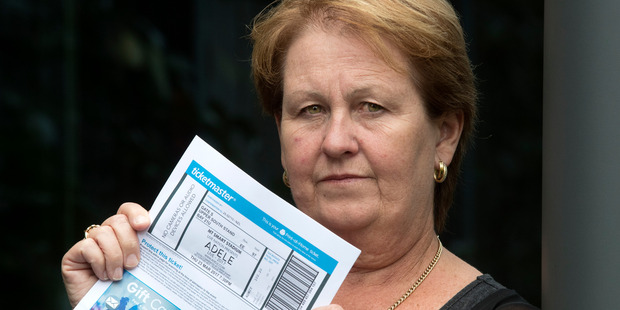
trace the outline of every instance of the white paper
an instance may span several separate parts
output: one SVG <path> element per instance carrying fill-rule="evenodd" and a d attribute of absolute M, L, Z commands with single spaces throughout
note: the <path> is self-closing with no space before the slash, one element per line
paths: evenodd
<path fill-rule="evenodd" d="M 122 281 L 98 281 L 75 309 L 114 309 L 118 310 L 141 309 L 165 310 L 178 309 L 309 309 L 329 304 L 358 256 L 361 252 L 258 183 L 199 138 L 195 137 L 168 179 L 149 212 L 153 222 L 147 231 L 140 233 L 141 261 L 137 268 L 125 272 Z"/>

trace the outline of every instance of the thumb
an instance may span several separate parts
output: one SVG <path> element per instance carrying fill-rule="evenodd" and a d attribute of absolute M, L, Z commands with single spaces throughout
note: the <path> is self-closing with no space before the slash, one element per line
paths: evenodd
<path fill-rule="evenodd" d="M 141 231 L 147 229 L 150 224 L 150 221 L 148 211 L 140 205 L 135 203 L 123 203 L 119 208 L 117 214 L 123 214 L 127 217 L 129 222 L 133 229 L 137 231 Z"/>

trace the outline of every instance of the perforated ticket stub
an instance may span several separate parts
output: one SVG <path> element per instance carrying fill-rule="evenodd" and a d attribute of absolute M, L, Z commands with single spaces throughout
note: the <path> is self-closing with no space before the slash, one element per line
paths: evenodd
<path fill-rule="evenodd" d="M 139 234 L 141 246 L 141 262 L 137 268 L 126 272 L 123 280 L 116 282 L 98 282 L 77 307 L 81 309 L 128 309 L 135 306 L 139 309 L 310 309 L 319 306 L 329 304 L 360 252 L 356 249 L 259 184 L 196 136 L 168 179 L 150 211 L 152 223 L 148 230 Z"/>

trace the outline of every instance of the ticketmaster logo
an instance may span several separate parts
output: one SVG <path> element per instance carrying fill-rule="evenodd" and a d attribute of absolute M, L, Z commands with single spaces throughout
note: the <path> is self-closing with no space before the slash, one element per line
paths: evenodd
<path fill-rule="evenodd" d="M 209 189 L 214 193 L 218 194 L 221 198 L 229 202 L 231 201 L 236 201 L 236 198 L 232 196 L 224 189 L 219 187 L 218 185 L 211 181 L 210 177 L 205 176 L 203 171 L 196 167 L 194 167 L 191 172 L 191 173 L 197 180 L 201 182 Z"/>

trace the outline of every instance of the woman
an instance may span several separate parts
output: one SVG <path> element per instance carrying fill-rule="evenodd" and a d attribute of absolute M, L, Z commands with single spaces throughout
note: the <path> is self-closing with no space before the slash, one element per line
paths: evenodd
<path fill-rule="evenodd" d="M 518 301 L 514 309 L 531 309 L 517 294 L 505 291 L 501 285 L 443 248 L 437 235 L 442 229 L 451 203 L 461 159 L 474 124 L 476 91 L 461 29 L 453 8 L 444 0 L 290 0 L 286 0 L 258 15 L 252 31 L 254 46 L 252 61 L 255 84 L 263 107 L 275 117 L 281 144 L 281 155 L 285 183 L 289 186 L 298 208 L 360 249 L 362 253 L 333 300 L 334 304 L 321 309 L 471 309 L 482 300 L 492 306 L 496 303 L 493 299 Z M 134 204 L 124 204 L 116 215 L 106 220 L 101 227 L 90 230 L 88 238 L 77 243 L 63 258 L 63 276 L 71 303 L 75 305 L 97 279 L 120 279 L 123 267 L 134 268 L 140 259 L 135 231 L 145 230 L 149 223 L 146 210 Z"/>

